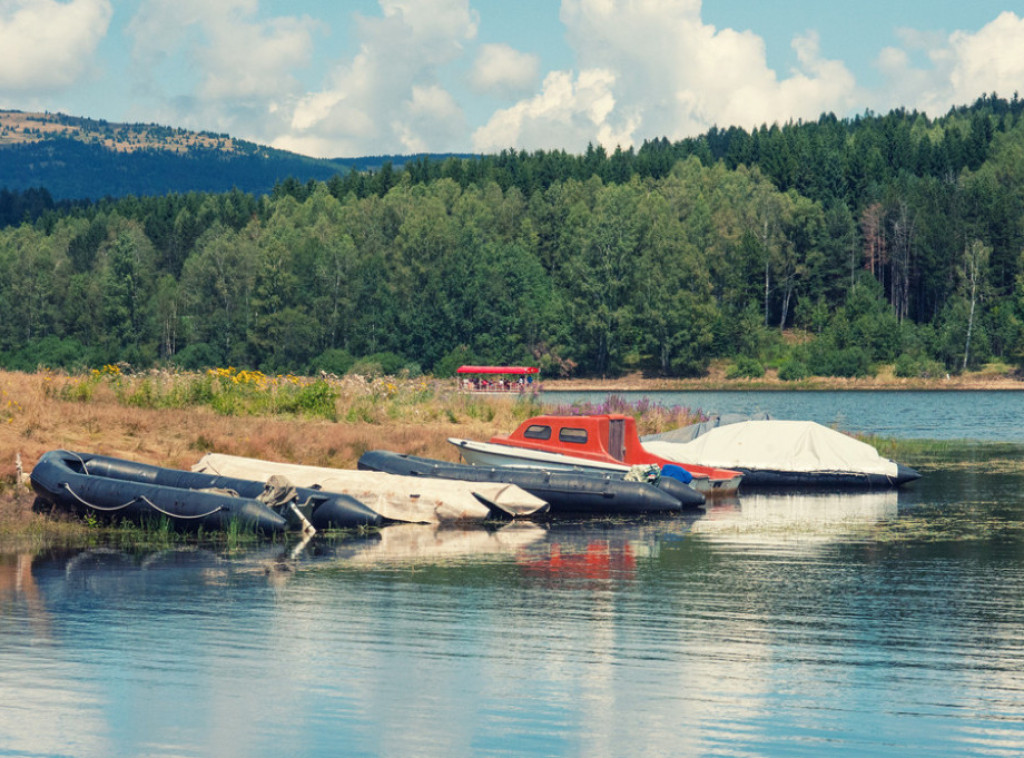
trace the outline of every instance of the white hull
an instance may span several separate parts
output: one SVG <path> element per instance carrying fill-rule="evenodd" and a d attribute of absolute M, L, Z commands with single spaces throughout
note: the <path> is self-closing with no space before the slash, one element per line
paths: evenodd
<path fill-rule="evenodd" d="M 448 438 L 449 442 L 457 447 L 465 461 L 474 465 L 508 467 L 537 468 L 563 471 L 596 471 L 604 474 L 613 473 L 627 474 L 629 466 L 596 461 L 560 454 L 494 443 L 473 441 L 456 438 Z"/>
<path fill-rule="evenodd" d="M 617 473 L 624 475 L 630 470 L 629 466 L 598 461 L 556 453 L 495 443 L 449 438 L 449 442 L 457 447 L 466 462 L 484 466 L 504 466 L 576 471 L 593 471 L 604 474 Z M 735 494 L 743 477 L 739 475 L 731 479 L 712 481 L 708 478 L 695 476 L 689 484 L 695 490 L 707 496 L 718 496 Z"/>

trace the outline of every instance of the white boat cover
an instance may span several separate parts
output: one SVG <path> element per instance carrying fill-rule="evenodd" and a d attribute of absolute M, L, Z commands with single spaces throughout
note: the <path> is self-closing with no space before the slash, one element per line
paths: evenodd
<path fill-rule="evenodd" d="M 691 441 L 717 427 L 752 420 L 768 420 L 773 419 L 766 411 L 750 415 L 738 414 L 727 414 L 713 415 L 705 421 L 656 434 L 641 437 L 641 443 L 645 444 L 649 441 L 662 441 L 683 443 Z"/>
<path fill-rule="evenodd" d="M 686 443 L 651 440 L 643 442 L 645 449 L 655 454 L 684 463 L 696 463 L 723 468 L 808 473 L 843 472 L 897 476 L 898 467 L 896 463 L 880 456 L 873 447 L 840 432 L 810 421 L 769 420 L 754 420 L 717 427 Z"/>
<path fill-rule="evenodd" d="M 512 554 L 544 538 L 548 534 L 544 528 L 530 522 L 513 522 L 497 530 L 485 525 L 394 524 L 380 530 L 377 540 L 359 546 L 355 552 L 344 559 L 345 563 L 368 565 L 403 563 L 439 563 L 467 557 L 478 559 L 485 555 Z"/>
<path fill-rule="evenodd" d="M 316 487 L 324 491 L 352 496 L 389 520 L 417 523 L 484 520 L 491 516 L 490 504 L 512 516 L 523 516 L 547 509 L 547 503 L 515 485 L 486 482 L 480 483 L 393 475 L 379 472 L 327 468 L 268 461 L 222 454 L 209 453 L 191 467 L 193 471 L 266 482 L 274 474 L 285 476 L 297 487 Z"/>

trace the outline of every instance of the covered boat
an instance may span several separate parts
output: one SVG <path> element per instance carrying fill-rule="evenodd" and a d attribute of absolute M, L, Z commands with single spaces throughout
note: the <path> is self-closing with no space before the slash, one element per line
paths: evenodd
<path fill-rule="evenodd" d="M 503 467 L 486 467 L 442 461 L 381 450 L 365 452 L 358 461 L 358 468 L 407 476 L 415 476 L 478 482 L 498 482 L 514 484 L 549 503 L 553 515 L 577 514 L 594 515 L 678 511 L 683 507 L 695 507 L 704 504 L 704 497 L 679 480 L 663 478 L 659 481 L 664 487 L 642 481 L 628 481 L 621 476 L 612 477 L 594 473 Z"/>
<path fill-rule="evenodd" d="M 166 519 L 177 528 L 217 530 L 235 523 L 246 529 L 269 534 L 281 532 L 291 527 L 338 528 L 381 524 L 381 516 L 354 499 L 293 487 L 287 482 L 277 481 L 272 488 L 259 481 L 197 473 L 104 456 L 56 450 L 44 454 L 31 472 L 30 482 L 40 502 L 69 512 L 115 520 L 123 519 L 138 522 Z"/>
<path fill-rule="evenodd" d="M 745 486 L 886 488 L 897 487 L 921 477 L 917 471 L 882 457 L 871 445 L 814 422 L 769 419 L 737 422 L 713 427 L 687 442 L 672 442 L 674 433 L 643 438 L 643 446 L 652 453 L 684 464 L 692 460 L 743 471 Z M 685 427 L 677 436 L 686 437 Z"/>
<path fill-rule="evenodd" d="M 399 476 L 378 472 L 340 469 L 293 464 L 211 453 L 204 456 L 192 469 L 207 473 L 256 479 L 265 481 L 274 475 L 283 475 L 299 486 L 314 488 L 322 491 L 349 495 L 365 503 L 388 521 L 431 523 L 453 521 L 469 521 L 530 515 L 547 509 L 548 503 L 512 484 L 484 482 L 474 483 Z"/>
<path fill-rule="evenodd" d="M 569 468 L 595 464 L 627 467 L 655 464 L 661 467 L 671 466 L 684 468 L 690 485 L 706 497 L 735 494 L 743 477 L 740 472 L 692 461 L 680 462 L 657 455 L 643 447 L 638 436 L 635 418 L 622 414 L 594 414 L 581 416 L 542 415 L 525 420 L 512 434 L 493 436 L 486 451 L 491 457 L 505 453 L 517 465 L 531 465 L 530 457 L 518 452 L 522 450 L 567 456 L 570 460 L 556 458 L 548 460 L 548 464 L 559 464 Z M 466 457 L 466 451 L 473 447 L 460 440 L 448 440 L 459 447 L 468 462 L 480 462 Z M 500 465 L 492 457 L 487 465 Z"/>

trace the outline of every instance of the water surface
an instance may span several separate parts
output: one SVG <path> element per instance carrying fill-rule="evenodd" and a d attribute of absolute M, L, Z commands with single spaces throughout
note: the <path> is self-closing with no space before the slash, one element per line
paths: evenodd
<path fill-rule="evenodd" d="M 443 529 L 417 525 L 391 526 L 366 536 L 272 545 L 240 551 L 188 548 L 136 553 L 100 548 L 0 554 L 0 756 L 624 756 L 1021 756 L 1024 748 L 1024 479 L 1019 470 L 1020 447 L 952 447 L 945 460 L 920 466 L 924 477 L 897 493 L 745 494 L 681 517 Z M 978 439 L 988 423 L 981 411 L 959 436 Z M 1013 418 L 1017 396 L 991 413 Z M 970 392 L 977 410 L 993 398 Z"/>
<path fill-rule="evenodd" d="M 966 481 L 970 474 L 934 474 L 905 492 L 852 495 L 752 495 L 714 505 L 698 516 L 622 523 L 513 524 L 503 528 L 442 530 L 418 525 L 388 527 L 373 537 L 264 548 L 236 554 L 194 549 L 132 554 L 100 549 L 5 557 L 0 584 L 0 755 L 223 756 L 344 755 L 1020 755 L 1024 747 L 1024 523 L 1017 476 L 992 475 L 992 488 Z"/>
<path fill-rule="evenodd" d="M 963 439 L 1024 442 L 1024 391 L 873 391 L 703 391 L 681 392 L 542 392 L 538 397 L 542 403 L 555 406 L 576 403 L 602 403 L 611 393 L 632 402 L 646 398 L 657 404 L 668 406 L 678 405 L 711 414 L 743 414 L 768 413 L 774 418 L 813 421 L 853 433 L 875 434 L 885 437 L 951 440 Z"/>

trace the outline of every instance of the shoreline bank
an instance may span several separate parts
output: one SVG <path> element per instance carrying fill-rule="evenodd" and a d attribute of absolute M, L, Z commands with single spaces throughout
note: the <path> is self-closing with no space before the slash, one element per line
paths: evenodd
<path fill-rule="evenodd" d="M 638 373 L 610 379 L 541 379 L 541 391 L 656 392 L 710 391 L 892 391 L 896 390 L 917 391 L 997 391 L 1024 390 L 1024 377 L 1018 377 L 1005 372 L 980 371 L 938 378 L 900 378 L 889 372 L 880 372 L 877 376 L 859 378 L 813 377 L 798 381 L 781 381 L 774 372 L 767 372 L 765 376 L 757 379 L 726 379 L 723 371 L 712 370 L 707 377 L 688 379 L 649 378 Z"/>

